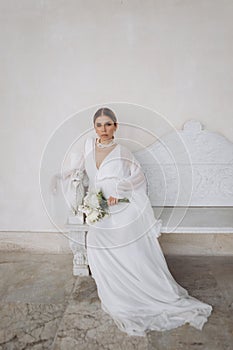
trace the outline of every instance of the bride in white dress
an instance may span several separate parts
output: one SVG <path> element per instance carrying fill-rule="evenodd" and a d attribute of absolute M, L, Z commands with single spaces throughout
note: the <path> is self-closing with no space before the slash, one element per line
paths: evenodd
<path fill-rule="evenodd" d="M 85 142 L 84 151 L 78 165 L 80 169 L 85 171 L 89 179 L 89 191 L 102 189 L 103 193 L 108 200 L 110 215 L 90 225 L 87 237 L 87 249 L 88 263 L 93 277 L 96 283 L 102 309 L 112 317 L 119 329 L 130 335 L 145 336 L 147 331 L 152 330 L 163 331 L 172 329 L 187 323 L 200 330 L 211 313 L 213 307 L 189 295 L 187 291 L 175 281 L 169 270 L 158 240 L 162 223 L 161 219 L 156 219 L 146 190 L 146 178 L 139 163 L 128 148 L 115 142 L 114 133 L 118 126 L 116 117 L 112 110 L 105 108 L 100 108 L 94 115 L 94 127 L 98 137 L 88 137 Z M 118 198 L 129 198 L 129 203 L 118 202 Z"/>

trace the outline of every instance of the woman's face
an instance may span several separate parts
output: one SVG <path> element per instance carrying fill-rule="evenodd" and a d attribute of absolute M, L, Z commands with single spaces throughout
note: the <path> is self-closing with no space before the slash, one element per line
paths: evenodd
<path fill-rule="evenodd" d="M 102 141 L 104 141 L 111 140 L 114 133 L 117 127 L 118 126 L 115 126 L 113 121 L 110 117 L 106 116 L 100 116 L 96 118 L 94 126 L 95 128 L 96 133 L 97 133 L 101 140 Z"/>

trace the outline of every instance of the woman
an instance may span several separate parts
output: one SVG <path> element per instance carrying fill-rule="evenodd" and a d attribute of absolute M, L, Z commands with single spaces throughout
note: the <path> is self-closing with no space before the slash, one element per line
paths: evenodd
<path fill-rule="evenodd" d="M 95 130 L 97 134 L 97 138 L 87 138 L 79 167 L 85 171 L 89 179 L 89 191 L 97 191 L 101 189 L 108 200 L 110 215 L 95 223 L 90 225 L 87 237 L 87 253 L 89 266 L 96 283 L 102 309 L 110 315 L 120 329 L 130 335 L 146 336 L 146 331 L 153 330 L 162 331 L 172 329 L 187 323 L 201 330 L 212 310 L 212 306 L 202 302 L 189 295 L 187 291 L 176 282 L 170 272 L 158 241 L 162 222 L 156 219 L 146 190 L 146 178 L 139 163 L 127 147 L 115 142 L 114 134 L 118 126 L 116 117 L 112 110 L 105 108 L 101 108 L 95 113 L 93 121 Z M 129 198 L 129 203 L 118 202 L 118 198 Z"/>

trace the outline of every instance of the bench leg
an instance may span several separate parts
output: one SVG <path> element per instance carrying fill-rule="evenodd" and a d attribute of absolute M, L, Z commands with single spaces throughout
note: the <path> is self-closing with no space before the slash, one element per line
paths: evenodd
<path fill-rule="evenodd" d="M 73 230 L 68 233 L 69 239 L 69 245 L 72 251 L 74 256 L 73 259 L 73 275 L 76 276 L 86 276 L 90 275 L 90 271 L 89 269 L 87 256 L 86 247 L 86 236 L 87 232 L 85 231 L 73 231 Z"/>

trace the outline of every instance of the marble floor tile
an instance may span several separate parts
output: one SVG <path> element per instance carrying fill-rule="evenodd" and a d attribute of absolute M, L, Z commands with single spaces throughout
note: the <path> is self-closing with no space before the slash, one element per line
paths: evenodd
<path fill-rule="evenodd" d="M 175 278 L 182 286 L 188 290 L 191 295 L 199 299 L 212 305 L 219 310 L 232 311 L 233 309 L 233 256 L 226 257 L 214 256 L 206 258 L 196 257 L 191 257 L 187 256 L 183 257 L 167 256 L 166 259 L 170 270 Z"/>
<path fill-rule="evenodd" d="M 212 272 L 217 282 L 217 284 L 221 293 L 222 299 L 222 306 L 226 310 L 230 312 L 233 312 L 233 261 L 230 257 L 226 258 L 221 257 L 219 260 L 215 261 L 212 262 L 212 267 L 213 271 Z"/>
<path fill-rule="evenodd" d="M 166 258 L 169 268 L 173 276 L 179 284 L 188 290 L 189 294 L 201 300 L 201 301 L 209 303 L 216 306 L 221 306 L 223 298 L 221 289 L 218 284 L 215 276 L 213 273 L 212 268 L 210 264 L 211 256 L 207 259 L 200 259 L 193 257 L 184 256 L 175 258 L 175 256 L 167 256 Z"/>
<path fill-rule="evenodd" d="M 134 336 L 130 337 L 125 333 L 118 329 L 111 317 L 102 310 L 95 283 L 93 278 L 89 276 L 78 278 L 76 286 L 70 299 L 69 304 L 65 312 L 56 337 L 53 350 L 77 350 L 100 350 L 98 349 L 131 350 L 137 349 L 140 350 L 148 350 L 148 341 L 146 337 L 138 337 Z"/>
<path fill-rule="evenodd" d="M 34 303 L 12 302 L 5 303 L 0 302 L 0 350 L 25 350 L 29 349 L 38 350 L 50 349 L 54 340 L 58 326 L 62 318 L 65 308 L 65 304 L 48 304 Z"/>
<path fill-rule="evenodd" d="M 74 277 L 72 273 L 72 255 L 66 254 L 50 254 L 12 253 L 7 252 L 0 255 L 0 350 L 42 350 L 60 350 L 117 349 L 158 350 L 233 350 L 233 320 L 232 316 L 233 306 L 233 257 L 207 256 L 165 256 L 170 270 L 176 281 L 188 290 L 189 294 L 213 306 L 213 311 L 201 331 L 187 324 L 172 330 L 163 332 L 152 331 L 148 332 L 146 337 L 130 336 L 119 330 L 111 317 L 102 310 L 95 282 L 92 276 Z"/>
<path fill-rule="evenodd" d="M 76 279 L 72 272 L 72 262 L 73 256 L 70 254 L 36 254 L 27 252 L 21 253 L 8 253 L 0 252 L 0 300 L 8 302 L 13 301 L 48 303 L 61 303 L 67 300 L 74 286 Z"/>
<path fill-rule="evenodd" d="M 184 256 L 180 257 L 170 256 L 165 256 L 170 270 L 177 281 L 179 283 L 188 290 L 190 295 L 213 306 L 213 312 L 204 325 L 202 331 L 196 329 L 187 324 L 169 331 L 161 332 L 151 331 L 148 336 L 149 346 L 149 350 L 190 350 L 233 350 L 233 325 L 232 310 L 228 309 L 226 294 L 223 290 L 227 278 L 229 287 L 228 291 L 229 295 L 233 295 L 233 281 L 230 275 L 233 276 L 233 257 L 207 257 L 209 258 Z M 222 283 L 218 283 L 218 280 L 217 265 L 221 271 Z"/>
<path fill-rule="evenodd" d="M 159 332 L 153 331 L 149 332 L 148 337 L 149 345 L 148 350 L 171 350 L 232 350 L 233 339 L 232 330 L 232 321 L 230 318 L 230 316 L 215 309 L 214 311 L 208 319 L 208 322 L 204 324 L 202 331 L 196 329 L 187 324 L 172 330 L 163 332 Z"/>

